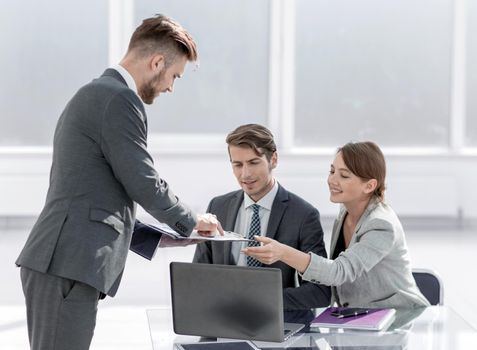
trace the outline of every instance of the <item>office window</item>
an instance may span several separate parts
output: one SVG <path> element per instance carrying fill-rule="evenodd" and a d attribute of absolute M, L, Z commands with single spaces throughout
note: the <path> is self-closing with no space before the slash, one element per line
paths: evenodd
<path fill-rule="evenodd" d="M 29 0 L 27 1 L 10 1 L 3 3 L 0 13 L 0 41 L 2 45 L 2 53 L 0 57 L 0 65 L 2 69 L 2 84 L 0 84 L 0 105 L 2 109 L 0 116 L 0 146 L 29 145 L 51 145 L 56 122 L 64 106 L 80 86 L 101 74 L 108 61 L 108 10 L 106 1 L 85 0 L 80 2 L 53 0 L 45 2 Z"/>
<path fill-rule="evenodd" d="M 241 0 L 224 1 L 220 0 L 168 0 L 159 2 L 151 0 L 137 0 L 135 4 L 134 22 L 137 27 L 143 19 L 158 13 L 162 13 L 174 18 L 190 31 L 198 46 L 200 65 L 198 69 L 188 66 L 184 77 L 176 81 L 173 95 L 165 94 L 157 99 L 153 105 L 147 107 L 150 133 L 225 133 L 240 124 L 251 122 L 266 123 L 268 116 L 269 1 Z"/>
<path fill-rule="evenodd" d="M 296 4 L 295 69 L 295 145 L 320 147 L 325 146 L 334 147 L 350 140 L 372 139 L 384 146 L 448 147 L 449 143 L 450 101 L 450 78 L 452 43 L 452 2 L 448 0 L 425 0 L 416 2 L 411 0 L 391 1 L 370 0 L 352 1 L 298 0 Z"/>
<path fill-rule="evenodd" d="M 466 120 L 467 126 L 465 132 L 465 144 L 468 146 L 477 147 L 477 99 L 474 97 L 477 96 L 477 22 L 477 1 L 466 1 L 467 10 L 466 25 L 467 29 L 466 34 L 466 46 L 467 50 L 466 65 L 467 71 L 466 78 Z"/>

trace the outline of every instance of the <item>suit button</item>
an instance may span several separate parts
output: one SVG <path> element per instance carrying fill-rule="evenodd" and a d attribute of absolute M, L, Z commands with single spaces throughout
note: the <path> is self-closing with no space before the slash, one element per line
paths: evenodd
<path fill-rule="evenodd" d="M 344 307 L 348 307 L 349 305 L 348 301 L 347 303 L 346 301 L 343 305 Z"/>
<path fill-rule="evenodd" d="M 187 229 L 184 225 L 179 222 L 176 222 L 175 226 L 182 232 L 186 232 L 187 230 Z"/>

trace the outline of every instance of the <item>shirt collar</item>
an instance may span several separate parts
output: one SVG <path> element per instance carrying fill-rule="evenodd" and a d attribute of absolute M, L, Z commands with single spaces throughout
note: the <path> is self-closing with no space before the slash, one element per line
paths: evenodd
<path fill-rule="evenodd" d="M 135 92 L 137 95 L 137 87 L 133 78 L 129 72 L 122 66 L 118 64 L 113 67 L 124 79 L 126 82 L 129 88 Z"/>
<path fill-rule="evenodd" d="M 258 201 L 257 202 L 253 201 L 254 200 L 249 197 L 249 195 L 244 192 L 244 206 L 246 209 L 250 206 L 254 204 L 258 204 L 259 206 L 268 210 L 271 211 L 272 206 L 276 195 L 278 191 L 278 182 L 274 179 L 273 178 L 274 184 L 271 190 L 263 197 Z"/>

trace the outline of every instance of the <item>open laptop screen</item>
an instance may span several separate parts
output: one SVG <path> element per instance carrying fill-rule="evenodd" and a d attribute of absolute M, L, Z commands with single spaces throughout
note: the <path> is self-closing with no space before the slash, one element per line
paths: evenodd
<path fill-rule="evenodd" d="M 273 268 L 256 268 L 226 265 L 171 262 L 170 267 L 173 319 L 174 331 L 179 334 L 213 337 L 258 340 L 281 342 L 284 338 L 284 330 L 281 270 Z"/>

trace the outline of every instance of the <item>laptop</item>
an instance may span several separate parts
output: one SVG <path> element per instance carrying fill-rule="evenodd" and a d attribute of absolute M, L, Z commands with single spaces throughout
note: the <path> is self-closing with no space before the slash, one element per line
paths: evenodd
<path fill-rule="evenodd" d="M 304 324 L 284 323 L 283 295 L 281 270 L 274 268 L 258 268 L 228 265 L 171 262 L 170 267 L 173 320 L 174 333 L 178 334 L 208 337 L 269 341 L 274 342 L 283 342 L 303 328 Z"/>

